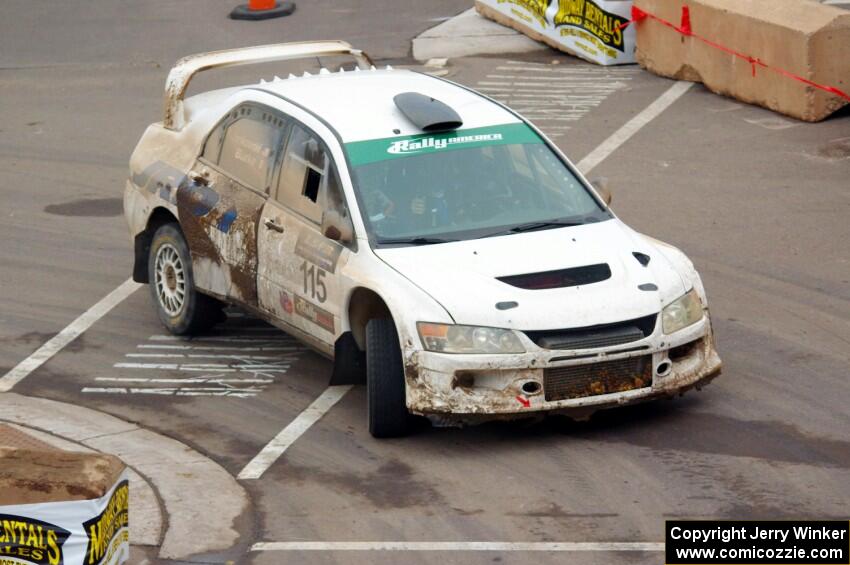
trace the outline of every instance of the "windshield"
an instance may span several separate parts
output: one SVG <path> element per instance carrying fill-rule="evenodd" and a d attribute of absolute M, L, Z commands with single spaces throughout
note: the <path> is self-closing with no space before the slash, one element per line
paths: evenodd
<path fill-rule="evenodd" d="M 611 217 L 553 151 L 526 124 L 507 124 L 492 127 L 352 143 L 347 144 L 360 210 L 371 237 L 379 245 L 412 245 L 471 239 L 538 229 L 600 221 Z"/>

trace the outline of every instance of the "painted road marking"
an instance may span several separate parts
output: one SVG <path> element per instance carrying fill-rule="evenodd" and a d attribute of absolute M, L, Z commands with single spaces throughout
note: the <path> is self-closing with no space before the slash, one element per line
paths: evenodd
<path fill-rule="evenodd" d="M 257 387 L 249 387 L 243 388 L 228 386 L 201 388 L 197 387 L 141 388 L 107 387 L 86 387 L 81 390 L 86 393 L 117 394 L 165 395 L 163 396 L 230 396 L 240 398 L 246 398 L 255 396 L 263 390 L 263 388 Z"/>
<path fill-rule="evenodd" d="M 191 338 L 159 334 L 150 336 L 147 343 L 137 345 L 136 350 L 125 354 L 124 360 L 114 363 L 112 367 L 118 371 L 116 375 L 94 378 L 98 386 L 86 386 L 80 390 L 87 394 L 127 394 L 175 396 L 226 396 L 247 398 L 259 395 L 280 376 L 286 374 L 305 348 L 278 329 L 254 319 L 239 317 L 247 321 L 222 326 L 220 335 Z M 261 345 L 248 348 L 244 343 Z M 228 310 L 228 319 L 235 316 Z M 258 351 L 265 353 L 261 355 L 250 354 Z M 216 342 L 218 345 L 198 345 Z"/>
<path fill-rule="evenodd" d="M 286 337 L 282 331 L 278 331 L 276 336 L 271 336 L 267 338 L 245 335 L 211 336 L 206 337 L 188 338 L 172 335 L 154 335 L 149 337 L 150 341 L 182 342 L 207 344 L 208 343 L 228 343 L 232 342 L 243 343 L 292 343 L 291 339 Z"/>
<path fill-rule="evenodd" d="M 8 392 L 19 382 L 37 369 L 93 325 L 97 321 L 137 290 L 142 285 L 129 278 L 82 314 L 28 357 L 7 373 L 0 380 L 0 392 Z"/>
<path fill-rule="evenodd" d="M 141 344 L 136 347 L 142 349 L 158 349 L 181 350 L 195 350 L 218 351 L 249 351 L 253 352 L 258 351 L 292 351 L 297 349 L 297 346 L 287 347 L 280 347 L 274 346 L 268 347 L 264 346 L 258 347 L 237 347 L 215 346 L 201 346 L 179 345 L 163 345 Z"/>
<path fill-rule="evenodd" d="M 204 377 L 182 378 L 161 378 L 139 377 L 97 377 L 95 381 L 114 382 L 145 382 L 183 384 L 190 383 L 194 384 L 201 383 L 273 383 L 274 379 L 236 378 Z"/>
<path fill-rule="evenodd" d="M 281 362 L 277 363 L 257 363 L 223 364 L 206 363 L 190 364 L 162 363 L 118 363 L 114 364 L 114 368 L 151 369 L 179 371 L 204 371 L 211 370 L 227 372 L 246 371 L 254 372 L 264 370 L 273 371 L 279 369 L 284 371 L 290 367 L 290 362 Z"/>
<path fill-rule="evenodd" d="M 220 359 L 275 360 L 280 358 L 276 356 L 239 355 L 237 354 L 195 354 L 173 353 L 166 353 L 162 354 L 154 353 L 131 353 L 124 355 L 129 358 L 203 358 Z"/>
<path fill-rule="evenodd" d="M 352 385 L 343 385 L 329 387 L 274 438 L 252 459 L 238 475 L 237 479 L 257 479 L 302 435 L 342 398 L 352 387 Z"/>
<path fill-rule="evenodd" d="M 681 81 L 674 84 L 658 98 L 642 111 L 610 136 L 578 163 L 577 167 L 585 174 L 589 172 L 626 142 L 641 129 L 657 117 L 677 100 L 691 89 L 694 83 Z"/>
<path fill-rule="evenodd" d="M 103 387 L 85 387 L 82 392 L 88 392 L 106 394 L 154 394 L 166 396 L 233 396 L 237 398 L 247 398 L 255 396 L 264 390 L 258 387 L 252 387 L 240 388 L 228 386 L 223 386 L 219 387 L 194 387 L 188 388 L 182 387 L 160 388 L 145 388 Z"/>
<path fill-rule="evenodd" d="M 515 61 L 508 61 L 503 65 L 496 67 L 494 71 L 476 84 L 476 89 L 519 112 L 539 126 L 549 137 L 559 137 L 572 127 L 569 123 L 577 121 L 599 105 L 613 93 L 627 88 L 632 77 L 638 70 L 626 67 L 604 67 L 588 65 L 559 66 Z"/>
<path fill-rule="evenodd" d="M 251 551 L 421 551 L 462 551 L 485 552 L 493 551 L 502 552 L 664 552 L 664 542 L 486 542 L 313 542 L 297 541 L 295 542 L 259 542 L 252 545 Z"/>

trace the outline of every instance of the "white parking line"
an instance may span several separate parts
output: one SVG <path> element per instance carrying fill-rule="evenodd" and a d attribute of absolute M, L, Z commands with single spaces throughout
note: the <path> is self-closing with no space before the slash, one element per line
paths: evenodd
<path fill-rule="evenodd" d="M 219 384 L 224 383 L 242 383 L 269 384 L 275 381 L 271 379 L 241 378 L 198 377 L 180 378 L 161 378 L 139 377 L 96 377 L 94 381 L 117 382 L 150 383 L 192 384 L 215 383 Z"/>
<path fill-rule="evenodd" d="M 237 479 L 257 479 L 302 435 L 315 423 L 352 388 L 352 385 L 343 385 L 329 387 L 288 425 L 252 459 L 238 475 Z"/>
<path fill-rule="evenodd" d="M 636 133 L 660 114 L 682 96 L 690 90 L 694 83 L 681 81 L 674 84 L 657 99 L 608 138 L 576 165 L 585 175 L 631 138 Z"/>
<path fill-rule="evenodd" d="M 128 279 L 82 314 L 28 357 L 7 373 L 0 380 L 0 392 L 7 392 L 32 372 L 37 369 L 93 325 L 98 320 L 138 289 L 142 285 Z"/>
<path fill-rule="evenodd" d="M 194 354 L 172 353 L 132 353 L 124 355 L 125 357 L 134 358 L 201 358 L 224 359 L 247 360 L 280 360 L 280 356 L 237 355 L 233 354 Z"/>
<path fill-rule="evenodd" d="M 305 349 L 293 346 L 277 346 L 245 347 L 215 346 L 200 346 L 178 345 L 159 345 L 141 344 L 136 347 L 142 349 L 156 349 L 179 350 L 195 350 L 218 351 L 302 351 Z"/>
<path fill-rule="evenodd" d="M 117 363 L 113 365 L 116 368 L 151 370 L 184 371 L 219 371 L 228 372 L 241 371 L 246 372 L 269 371 L 281 370 L 283 372 L 290 367 L 290 363 L 260 364 L 207 364 L 209 363 L 187 364 L 153 363 Z"/>
<path fill-rule="evenodd" d="M 633 74 L 622 68 L 604 68 L 592 66 L 577 66 L 525 65 L 514 61 L 498 67 L 476 84 L 476 88 L 535 122 L 549 137 L 560 138 L 569 128 L 563 122 L 576 122 L 615 93 L 628 87 Z"/>
<path fill-rule="evenodd" d="M 150 336 L 149 340 L 153 341 L 201 343 L 252 343 L 256 344 L 261 343 L 295 343 L 291 338 L 275 337 L 247 336 L 222 336 L 198 337 L 188 339 L 182 336 L 166 335 L 156 335 Z"/>
<path fill-rule="evenodd" d="M 97 387 L 86 387 L 81 390 L 85 393 L 106 394 L 132 394 L 173 396 L 229 396 L 241 398 L 247 398 L 254 397 L 264 389 L 253 387 L 239 388 L 226 385 L 222 387 L 210 388 L 139 388 L 107 387 L 103 388 Z"/>
<path fill-rule="evenodd" d="M 251 551 L 416 551 L 420 551 L 525 552 L 664 552 L 664 542 L 486 542 L 310 542 L 298 541 L 296 542 L 259 542 L 252 545 Z"/>

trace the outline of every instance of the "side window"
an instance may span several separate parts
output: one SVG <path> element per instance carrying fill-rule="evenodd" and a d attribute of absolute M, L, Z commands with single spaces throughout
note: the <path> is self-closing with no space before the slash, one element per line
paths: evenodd
<path fill-rule="evenodd" d="M 258 190 L 266 192 L 269 184 L 270 173 L 274 165 L 277 151 L 280 146 L 285 128 L 284 120 L 259 108 L 248 106 L 242 106 L 232 112 L 212 133 L 205 144 L 203 157 L 220 168 L 227 174 L 238 181 Z"/>
<path fill-rule="evenodd" d="M 234 117 L 238 113 L 232 112 L 220 122 L 206 140 L 202 154 L 203 158 L 210 163 L 218 165 L 220 152 L 226 126 L 233 122 Z"/>
<path fill-rule="evenodd" d="M 321 223 L 323 210 L 327 208 L 337 209 L 344 213 L 344 202 L 337 174 L 325 146 L 312 133 L 297 125 L 293 125 L 290 132 L 276 190 L 276 199 L 316 223 Z"/>

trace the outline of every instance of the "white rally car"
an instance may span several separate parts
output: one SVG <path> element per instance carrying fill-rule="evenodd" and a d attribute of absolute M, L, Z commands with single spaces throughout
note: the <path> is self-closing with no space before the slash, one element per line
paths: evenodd
<path fill-rule="evenodd" d="M 690 260 L 678 249 L 632 231 L 609 210 L 606 190 L 593 186 L 537 128 L 509 108 L 458 84 L 411 71 L 375 69 L 367 55 L 341 41 L 273 45 L 204 54 L 181 59 L 168 76 L 163 121 L 148 127 L 132 156 L 123 206 L 135 247 L 134 280 L 148 283 L 161 320 L 173 334 L 199 333 L 223 318 L 222 305 L 231 302 L 257 314 L 335 361 L 333 382 L 367 382 L 369 427 L 374 437 L 400 436 L 408 430 L 411 413 L 454 422 L 523 417 L 550 410 L 582 418 L 598 409 L 677 394 L 706 383 L 720 373 L 703 285 Z M 357 70 L 326 71 L 207 92 L 183 99 L 188 83 L 199 71 L 233 65 L 340 55 L 352 56 Z"/>

